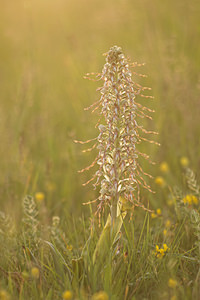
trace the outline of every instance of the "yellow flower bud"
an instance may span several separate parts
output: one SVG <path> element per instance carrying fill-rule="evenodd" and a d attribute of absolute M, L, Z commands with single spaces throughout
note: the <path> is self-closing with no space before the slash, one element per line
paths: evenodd
<path fill-rule="evenodd" d="M 169 171 L 169 167 L 167 163 L 166 162 L 162 162 L 160 165 L 160 171 L 164 173 L 168 173 Z"/>
<path fill-rule="evenodd" d="M 102 291 L 96 293 L 92 296 L 92 300 L 109 300 L 109 298 L 106 292 Z"/>
<path fill-rule="evenodd" d="M 187 157 L 184 156 L 180 158 L 180 163 L 183 167 L 187 167 L 189 165 L 189 161 Z"/>
<path fill-rule="evenodd" d="M 165 186 L 165 179 L 164 181 L 163 177 L 159 176 L 155 178 L 155 182 L 158 186 L 163 187 Z"/>
<path fill-rule="evenodd" d="M 8 295 L 7 291 L 2 289 L 1 291 L 0 289 L 0 300 L 9 300 L 10 298 L 9 293 Z"/>
<path fill-rule="evenodd" d="M 156 211 L 158 216 L 160 216 L 162 213 L 161 209 L 159 207 Z"/>
<path fill-rule="evenodd" d="M 163 248 L 165 252 L 169 250 L 171 249 L 166 245 L 168 244 L 163 244 Z"/>
<path fill-rule="evenodd" d="M 151 213 L 151 215 L 152 219 L 157 218 L 157 214 L 153 213 Z"/>
<path fill-rule="evenodd" d="M 45 197 L 44 193 L 40 192 L 37 192 L 35 195 L 35 199 L 37 203 L 40 203 L 44 201 Z"/>
<path fill-rule="evenodd" d="M 197 205 L 199 201 L 197 197 L 193 195 L 189 194 L 187 195 L 183 198 L 184 205 L 185 204 L 192 205 L 193 204 Z"/>
<path fill-rule="evenodd" d="M 39 277 L 39 273 L 40 275 L 39 270 L 37 267 L 33 267 L 31 270 L 31 274 L 33 278 L 38 279 Z"/>
<path fill-rule="evenodd" d="M 168 218 L 168 220 L 166 220 L 165 225 L 166 228 L 170 228 L 171 226 L 171 222 Z"/>
<path fill-rule="evenodd" d="M 170 278 L 168 281 L 168 285 L 169 287 L 174 289 L 174 287 L 175 289 L 178 283 L 175 279 Z"/>
<path fill-rule="evenodd" d="M 67 290 L 63 293 L 62 298 L 63 296 L 63 300 L 71 300 L 73 296 L 72 292 L 69 290 Z"/>
<path fill-rule="evenodd" d="M 198 199 L 196 196 L 192 195 L 191 198 L 192 196 L 192 200 L 193 204 L 198 205 L 199 200 Z"/>

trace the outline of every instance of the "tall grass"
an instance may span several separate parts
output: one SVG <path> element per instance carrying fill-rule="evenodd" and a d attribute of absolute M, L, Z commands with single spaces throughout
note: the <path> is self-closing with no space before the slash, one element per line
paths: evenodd
<path fill-rule="evenodd" d="M 168 208 L 163 206 L 153 214 L 140 209 L 135 209 L 132 220 L 125 218 L 119 234 L 115 240 L 112 249 L 107 248 L 105 235 L 103 241 L 98 248 L 99 254 L 94 258 L 94 252 L 104 223 L 102 217 L 100 229 L 98 219 L 93 217 L 92 210 L 90 216 L 93 220 L 92 224 L 88 218 L 82 218 L 74 224 L 73 217 L 69 215 L 62 219 L 63 225 L 58 216 L 54 216 L 52 222 L 47 225 L 44 202 L 36 204 L 36 200 L 31 197 L 26 197 L 23 202 L 23 211 L 24 216 L 18 227 L 4 213 L 0 214 L 0 222 L 1 256 L 0 260 L 1 280 L 1 299 L 62 299 L 112 299 L 199 299 L 199 242 L 200 238 L 199 231 L 199 193 L 198 184 L 195 180 L 192 172 L 187 167 L 185 171 L 186 185 L 178 188 L 172 187 L 169 197 L 173 201 L 168 203 Z"/>
<path fill-rule="evenodd" d="M 86 84 L 82 76 L 87 72 L 98 70 L 103 63 L 103 59 L 100 54 L 114 44 L 120 44 L 126 53 L 136 61 L 148 63 L 143 72 L 150 75 L 143 84 L 151 87 L 156 100 L 149 105 L 156 111 L 154 121 L 156 129 L 160 134 L 159 140 L 162 146 L 159 151 L 155 147 L 145 146 L 147 152 L 163 160 L 169 160 L 178 171 L 177 158 L 182 155 L 189 156 L 193 166 L 199 163 L 198 154 L 199 145 L 196 137 L 199 133 L 198 118 L 199 113 L 198 96 L 199 92 L 198 63 L 199 59 L 198 18 L 198 2 L 189 4 L 185 1 L 169 1 L 164 4 L 157 1 L 150 5 L 147 1 L 115 1 L 88 2 L 80 2 L 53 1 L 49 3 L 38 1 L 11 3 L 1 1 L 1 19 L 0 23 L 1 39 L 1 132 L 2 141 L 1 152 L 1 165 L 2 173 L 1 180 L 2 192 L 13 206 L 13 197 L 19 199 L 26 188 L 29 193 L 41 190 L 47 192 L 46 181 L 54 181 L 57 188 L 56 194 L 74 214 L 81 202 L 93 197 L 90 190 L 86 191 L 80 188 L 81 180 L 76 171 L 79 167 L 87 164 L 88 158 L 81 155 L 77 148 L 71 141 L 78 136 L 83 139 L 95 135 L 94 126 L 86 127 L 88 115 L 83 113 L 83 108 L 89 106 L 95 97 L 93 85 Z M 53 200 L 50 194 L 48 198 L 49 205 L 53 205 Z M 62 201 L 55 209 L 62 210 Z"/>

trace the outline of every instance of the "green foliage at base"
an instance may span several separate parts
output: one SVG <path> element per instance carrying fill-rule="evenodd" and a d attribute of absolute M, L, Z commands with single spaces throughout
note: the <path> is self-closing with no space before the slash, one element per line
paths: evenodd
<path fill-rule="evenodd" d="M 1 278 L 0 283 L 0 292 L 6 293 L 8 299 L 63 299 L 95 299 L 167 299 L 198 299 L 199 294 L 200 270 L 200 195 L 197 182 L 194 173 L 187 167 L 184 176 L 186 185 L 181 188 L 168 188 L 168 193 L 162 189 L 163 196 L 167 196 L 172 202 L 168 201 L 168 206 L 159 207 L 151 214 L 138 208 L 133 211 L 130 219 L 129 211 L 122 213 L 118 212 L 113 242 L 111 242 L 110 214 L 104 226 L 102 218 L 100 226 L 97 219 L 90 215 L 92 221 L 87 221 L 83 218 L 76 222 L 69 216 L 64 220 L 60 220 L 59 216 L 54 216 L 52 222 L 48 226 L 41 217 L 41 212 L 44 212 L 44 203 L 36 204 L 34 198 L 27 196 L 23 202 L 23 216 L 20 227 L 15 225 L 2 211 L 0 215 L 1 228 L 0 233 L 1 250 L 0 265 Z M 0 299 L 4 299 L 2 295 Z"/>

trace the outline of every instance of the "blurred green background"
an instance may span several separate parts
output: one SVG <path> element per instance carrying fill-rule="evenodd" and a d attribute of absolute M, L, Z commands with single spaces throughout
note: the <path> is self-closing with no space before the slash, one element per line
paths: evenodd
<path fill-rule="evenodd" d="M 15 212 L 21 212 L 21 200 L 25 194 L 45 193 L 45 200 L 51 215 L 68 212 L 78 216 L 87 209 L 80 204 L 97 198 L 91 187 L 82 187 L 82 183 L 89 179 L 90 174 L 79 175 L 76 171 L 90 164 L 94 155 L 81 153 L 83 147 L 73 143 L 73 139 L 89 139 L 96 136 L 97 132 L 94 126 L 99 116 L 83 110 L 99 98 L 99 94 L 95 91 L 99 84 L 82 79 L 86 72 L 101 72 L 105 58 L 101 55 L 114 45 L 121 46 L 124 52 L 132 61 L 145 62 L 145 67 L 141 67 L 137 72 L 147 74 L 148 78 L 142 79 L 135 77 L 135 80 L 153 88 L 151 92 L 155 100 L 141 100 L 147 106 L 155 108 L 154 121 L 149 126 L 160 133 L 157 140 L 162 144 L 160 148 L 146 144 L 142 146 L 143 150 L 151 155 L 156 162 L 167 161 L 174 175 L 178 174 L 179 157 L 183 155 L 188 157 L 194 170 L 198 172 L 200 164 L 200 128 L 199 124 L 200 108 L 199 98 L 200 92 L 200 1 L 176 0 L 161 1 L 157 0 L 100 0 L 19 0 L 11 1 L 0 0 L 0 134 L 1 138 L 0 155 L 0 186 L 1 200 L 0 209 Z M 150 173 L 156 175 L 158 167 L 145 166 Z"/>

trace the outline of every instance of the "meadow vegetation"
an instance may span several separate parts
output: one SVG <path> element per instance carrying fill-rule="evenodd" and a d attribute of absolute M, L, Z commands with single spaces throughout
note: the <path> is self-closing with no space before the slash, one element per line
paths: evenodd
<path fill-rule="evenodd" d="M 200 299 L 200 186 L 198 182 L 200 158 L 200 129 L 199 124 L 200 106 L 199 102 L 200 84 L 199 66 L 200 62 L 200 24 L 199 20 L 200 6 L 198 1 L 182 1 L 112 0 L 42 1 L 36 0 L 0 1 L 0 130 L 1 134 L 0 161 L 1 172 L 0 177 L 0 299 L 91 299 L 95 300 L 146 299 Z M 144 78 L 133 74 L 133 80 L 139 84 L 153 88 L 147 92 L 155 98 L 141 98 L 137 101 L 155 111 L 152 115 L 154 121 L 141 121 L 145 128 L 160 133 L 154 139 L 161 147 L 143 141 L 139 146 L 139 150 L 148 154 L 156 164 L 152 165 L 145 160 L 140 161 L 141 167 L 155 178 L 144 178 L 155 194 L 141 188 L 141 201 L 147 210 L 132 206 L 121 199 L 123 217 L 118 225 L 112 246 L 106 243 L 105 233 L 109 208 L 105 208 L 99 219 L 95 213 L 97 209 L 96 204 L 82 205 L 99 197 L 99 190 L 93 190 L 92 185 L 81 186 L 92 177 L 92 170 L 78 174 L 78 170 L 83 169 L 95 159 L 97 152 L 81 153 L 82 147 L 73 140 L 87 140 L 100 134 L 95 126 L 99 116 L 83 110 L 99 99 L 96 89 L 102 84 L 98 81 L 84 80 L 84 75 L 89 72 L 101 72 L 105 61 L 103 54 L 114 45 L 122 47 L 124 53 L 139 64 L 147 63 L 135 71 L 149 76 Z"/>

